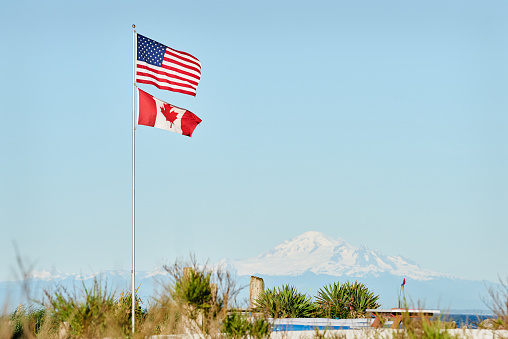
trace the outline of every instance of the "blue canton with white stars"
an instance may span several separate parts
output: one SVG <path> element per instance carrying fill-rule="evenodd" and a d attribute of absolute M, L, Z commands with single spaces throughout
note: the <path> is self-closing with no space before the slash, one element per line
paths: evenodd
<path fill-rule="evenodd" d="M 166 46 L 159 43 L 155 41 L 138 34 L 137 35 L 137 60 L 142 61 L 155 66 L 161 67 L 166 49 Z"/>

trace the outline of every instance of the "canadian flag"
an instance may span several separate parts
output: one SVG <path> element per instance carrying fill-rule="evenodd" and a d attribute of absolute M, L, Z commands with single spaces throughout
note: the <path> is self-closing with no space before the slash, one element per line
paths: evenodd
<path fill-rule="evenodd" d="M 155 127 L 167 130 L 191 137 L 193 132 L 196 127 L 202 120 L 190 111 L 177 107 L 156 98 L 138 88 L 138 124 L 148 126 Z"/>

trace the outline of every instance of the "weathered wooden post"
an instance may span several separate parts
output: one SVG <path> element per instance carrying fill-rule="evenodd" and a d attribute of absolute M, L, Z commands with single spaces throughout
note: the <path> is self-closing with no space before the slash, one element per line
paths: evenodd
<path fill-rule="evenodd" d="M 183 270 L 183 277 L 184 279 L 188 279 L 191 275 L 192 273 L 193 275 L 193 268 L 191 267 L 184 267 Z"/>
<path fill-rule="evenodd" d="M 217 291 L 218 289 L 217 284 L 213 283 L 210 284 L 211 292 L 212 303 L 215 304 L 217 303 Z"/>
<path fill-rule="evenodd" d="M 253 309 L 255 305 L 255 301 L 264 290 L 264 282 L 262 278 L 254 276 L 251 276 L 250 283 L 250 309 Z"/>

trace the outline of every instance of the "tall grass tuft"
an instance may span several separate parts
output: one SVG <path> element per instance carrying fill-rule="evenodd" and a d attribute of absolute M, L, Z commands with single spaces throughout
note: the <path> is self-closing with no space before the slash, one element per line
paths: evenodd
<path fill-rule="evenodd" d="M 10 338 L 14 339 L 17 338 L 25 338 L 36 337 L 40 333 L 43 326 L 46 313 L 46 310 L 43 308 L 26 308 L 20 305 L 14 312 L 12 312 L 9 318 L 9 322 L 6 324 L 10 327 L 11 333 Z"/>
<path fill-rule="evenodd" d="M 393 339 L 459 339 L 459 334 L 447 330 L 450 330 L 456 328 L 449 322 L 443 322 L 440 318 L 430 321 L 422 316 L 422 317 L 413 318 L 409 316 L 409 312 L 402 315 L 402 324 L 403 330 L 395 331 L 393 333 Z"/>
<path fill-rule="evenodd" d="M 113 292 L 108 291 L 107 285 L 103 285 L 95 279 L 92 287 L 87 288 L 84 284 L 81 291 L 72 293 L 61 287 L 54 293 L 45 292 L 48 299 L 46 304 L 48 315 L 54 324 L 58 324 L 58 329 L 54 325 L 52 330 L 66 333 L 71 337 L 98 337 L 106 335 L 122 336 L 126 336 L 130 334 L 132 330 L 131 326 L 130 311 L 132 297 L 128 294 L 121 294 L 120 298 L 116 299 Z M 141 323 L 146 313 L 139 306 L 140 300 L 136 297 L 136 323 Z"/>
<path fill-rule="evenodd" d="M 497 288 L 492 287 L 488 288 L 488 293 L 490 297 L 490 303 L 487 303 L 494 314 L 496 318 L 487 320 L 481 323 L 480 327 L 491 329 L 497 329 L 508 330 L 508 277 L 505 283 L 500 277 L 500 286 Z"/>

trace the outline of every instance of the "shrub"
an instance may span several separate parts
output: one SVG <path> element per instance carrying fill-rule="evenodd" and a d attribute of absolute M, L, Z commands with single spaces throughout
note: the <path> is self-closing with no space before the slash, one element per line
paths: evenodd
<path fill-rule="evenodd" d="M 92 287 L 88 288 L 83 284 L 82 294 L 72 293 L 62 288 L 58 289 L 53 295 L 46 291 L 46 295 L 49 301 L 48 308 L 48 312 L 56 326 L 63 326 L 71 337 L 98 337 L 106 335 L 128 335 L 132 332 L 131 321 L 131 303 L 132 301 L 130 293 L 122 294 L 119 300 L 116 300 L 113 293 L 108 292 L 107 286 L 102 286 L 96 279 Z M 136 297 L 135 313 L 136 315 L 136 322 L 140 323 L 145 313 L 139 305 L 141 301 Z M 59 328 L 53 328 L 54 332 Z"/>
<path fill-rule="evenodd" d="M 274 289 L 268 289 L 260 294 L 258 298 L 255 302 L 255 308 L 269 316 L 275 318 L 306 318 L 313 317 L 315 313 L 315 306 L 312 302 L 310 297 L 308 297 L 304 294 L 298 292 L 295 287 L 287 285 L 283 285 L 282 288 Z"/>
<path fill-rule="evenodd" d="M 212 290 L 210 284 L 211 272 L 202 271 L 191 268 L 180 278 L 176 282 L 172 294 L 173 298 L 177 301 L 190 304 L 196 308 L 202 310 L 210 308 L 212 303 Z"/>
<path fill-rule="evenodd" d="M 239 339 L 240 338 L 265 338 L 269 337 L 270 333 L 270 326 L 268 322 L 264 319 L 251 319 L 236 312 L 234 312 L 226 316 L 222 324 L 221 329 L 224 334 L 229 338 Z"/>
<path fill-rule="evenodd" d="M 132 292 L 122 292 L 119 299 L 117 300 L 115 310 L 114 309 L 115 314 L 116 322 L 121 329 L 122 329 L 122 333 L 132 333 Z M 143 322 L 146 316 L 146 311 L 141 306 L 143 303 L 139 297 L 136 294 L 139 288 L 138 287 L 135 292 L 136 297 L 135 298 L 134 312 L 135 316 L 135 327 Z"/>
<path fill-rule="evenodd" d="M 31 308 L 27 309 L 21 306 L 10 315 L 10 321 L 12 334 L 12 338 L 20 338 L 30 336 L 36 336 L 40 331 L 44 323 L 45 315 L 45 309 L 41 308 L 33 309 Z"/>
<path fill-rule="evenodd" d="M 236 286 L 236 282 L 232 275 L 220 267 L 212 269 L 206 265 L 198 265 L 192 255 L 189 263 L 178 260 L 173 264 L 163 266 L 171 278 L 171 283 L 162 285 L 165 287 L 162 293 L 158 297 L 150 313 L 150 321 L 155 333 L 153 334 L 178 333 L 197 333 L 203 335 L 210 335 L 219 331 L 220 323 L 226 317 L 228 306 L 233 306 L 239 290 Z"/>
<path fill-rule="evenodd" d="M 355 318 L 364 317 L 367 309 L 374 309 L 380 306 L 377 302 L 379 298 L 379 295 L 374 295 L 364 284 L 356 282 L 352 283 L 347 282 L 341 285 L 336 283 L 325 286 L 319 290 L 316 299 L 316 306 L 318 315 L 322 317 L 339 318 Z"/>

